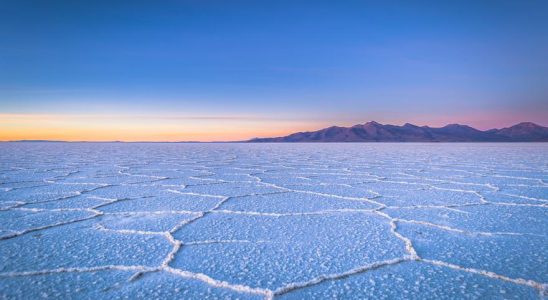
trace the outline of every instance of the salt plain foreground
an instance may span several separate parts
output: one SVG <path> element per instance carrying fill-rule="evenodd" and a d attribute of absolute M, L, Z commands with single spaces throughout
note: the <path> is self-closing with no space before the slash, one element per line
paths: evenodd
<path fill-rule="evenodd" d="M 102 143 L 0 143 L 0 299 L 36 299 L 42 297 L 72 299 L 153 298 L 203 299 L 250 298 L 310 299 L 314 298 L 375 299 L 493 299 L 543 299 L 548 295 L 548 144 L 136 144 Z"/>

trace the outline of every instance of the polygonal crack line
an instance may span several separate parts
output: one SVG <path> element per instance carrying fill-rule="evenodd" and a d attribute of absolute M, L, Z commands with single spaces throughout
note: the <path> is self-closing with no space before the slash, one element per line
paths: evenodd
<path fill-rule="evenodd" d="M 488 188 L 495 192 L 501 191 L 499 187 L 489 183 L 482 184 L 478 183 L 461 182 L 457 181 L 441 179 L 425 178 L 423 178 L 424 180 L 438 182 L 437 185 L 431 185 L 437 187 L 438 185 L 449 184 L 469 185 L 474 186 L 483 186 Z"/>
<path fill-rule="evenodd" d="M 535 288 L 543 292 L 546 288 L 546 284 L 542 284 L 534 281 L 522 279 L 515 279 L 500 275 L 492 272 L 470 268 L 466 268 L 456 265 L 440 261 L 421 259 L 416 253 L 410 240 L 397 232 L 397 226 L 396 222 L 418 222 L 413 220 L 404 220 L 392 218 L 380 211 L 385 207 L 382 203 L 378 203 L 383 206 L 376 210 L 376 213 L 389 219 L 392 233 L 406 244 L 406 250 L 410 253 L 409 257 L 398 259 L 395 261 L 381 262 L 359 268 L 339 274 L 334 274 L 322 275 L 315 279 L 302 283 L 298 283 L 290 284 L 273 292 L 267 289 L 261 289 L 253 288 L 241 285 L 233 285 L 229 283 L 215 280 L 208 276 L 203 274 L 198 274 L 169 267 L 169 264 L 181 247 L 182 243 L 174 238 L 170 233 L 154 233 L 157 234 L 163 234 L 173 246 L 172 250 L 158 268 L 153 268 L 142 266 L 108 266 L 89 268 L 58 269 L 34 272 L 10 273 L 0 274 L 0 276 L 12 275 L 17 276 L 22 276 L 39 274 L 44 273 L 69 272 L 73 271 L 78 272 L 89 272 L 108 269 L 125 270 L 134 270 L 139 271 L 132 277 L 134 281 L 142 274 L 147 272 L 166 271 L 187 278 L 192 278 L 197 279 L 214 286 L 226 288 L 241 292 L 246 292 L 263 295 L 267 298 L 271 298 L 275 295 L 286 293 L 293 290 L 317 284 L 327 280 L 335 280 L 364 272 L 381 267 L 405 261 L 413 260 L 468 272 Z M 72 220 L 70 221 L 46 226 L 47 228 L 64 225 L 70 223 L 80 221 L 78 220 Z M 226 197 L 213 209 L 207 212 L 208 213 L 215 210 L 223 204 L 227 200 L 235 197 Z M 484 205 L 488 204 L 499 205 L 514 205 L 514 203 L 482 203 L 470 205 Z M 438 206 L 448 208 L 469 205 L 451 205 L 447 206 Z M 519 205 L 522 206 L 544 206 L 542 205 Z M 100 214 L 96 215 L 82 220 L 94 218 Z M 205 213 L 195 219 L 205 217 Z M 443 228 L 452 231 L 456 230 L 452 228 Z M 34 231 L 46 228 L 36 228 L 32 230 Z M 118 199 L 112 202 L 120 201 L 126 199 Z M 430 227 L 438 225 L 430 223 Z M 242 195 L 241 198 L 250 195 Z M 472 192 L 470 191 L 458 191 L 461 192 Z"/>
<path fill-rule="evenodd" d="M 311 191 L 294 189 L 279 186 L 275 184 L 269 183 L 262 183 L 268 186 L 276 188 L 283 191 L 273 193 L 277 193 L 290 192 L 297 193 L 308 194 L 328 197 L 353 201 L 366 202 L 377 205 L 381 207 L 386 206 L 379 202 L 372 200 L 383 196 L 379 194 L 371 198 L 363 197 L 352 197 L 342 196 L 334 194 L 323 193 Z M 262 194 L 265 195 L 267 194 Z M 248 196 L 250 195 L 245 195 Z"/>
<path fill-rule="evenodd" d="M 183 195 L 199 196 L 204 197 L 221 199 L 222 200 L 226 198 L 228 196 L 209 194 L 192 192 L 185 192 L 186 187 L 180 190 L 169 189 L 169 188 L 164 191 L 171 193 Z M 236 196 L 231 196 L 234 197 L 238 197 Z"/>
<path fill-rule="evenodd" d="M 13 277 L 22 277 L 29 276 L 46 275 L 60 273 L 77 273 L 94 272 L 107 270 L 130 271 L 144 271 L 156 269 L 145 266 L 139 265 L 133 265 L 129 266 L 125 265 L 104 265 L 106 266 L 84 267 L 69 267 L 53 269 L 49 269 L 33 271 L 11 272 L 0 273 L 0 278 L 2 277 L 6 278 Z"/>
<path fill-rule="evenodd" d="M 82 195 L 85 193 L 82 191 L 75 191 L 74 194 L 69 195 L 60 197 L 53 199 L 36 201 L 32 202 L 25 202 L 19 207 L 31 204 L 36 204 L 47 203 L 52 202 L 61 201 L 77 197 Z"/>
<path fill-rule="evenodd" d="M 406 251 L 409 255 L 410 259 L 415 260 L 419 260 L 420 258 L 417 253 L 413 246 L 413 245 L 410 239 L 400 234 L 397 230 L 397 224 L 395 219 L 391 217 L 387 214 L 381 211 L 382 209 L 382 208 L 378 210 L 374 210 L 373 213 L 375 213 L 384 218 L 388 219 L 389 221 L 390 228 L 390 232 L 398 239 L 404 242 L 405 247 Z"/>
<path fill-rule="evenodd" d="M 310 280 L 301 282 L 294 282 L 286 285 L 273 291 L 274 296 L 282 295 L 297 290 L 302 289 L 320 284 L 326 281 L 334 281 L 344 279 L 351 276 L 360 274 L 364 273 L 381 268 L 398 264 L 407 261 L 411 261 L 416 259 L 408 257 L 398 258 L 382 261 L 362 266 L 340 273 L 333 273 L 329 274 L 321 275 Z"/>
<path fill-rule="evenodd" d="M 0 209 L 0 211 L 7 211 L 18 208 L 26 204 L 27 204 L 27 202 L 19 201 L 13 201 L 10 203 L 16 203 L 14 204 Z"/>
<path fill-rule="evenodd" d="M 458 205 L 453 205 L 453 207 L 458 206 L 462 206 L 483 205 L 488 204 L 492 205 L 509 206 L 523 206 L 544 207 L 548 207 L 548 204 L 530 204 L 522 203 L 500 202 L 492 202 L 487 200 L 479 191 L 473 190 L 469 190 L 449 188 L 445 188 L 430 184 L 426 183 L 413 183 L 402 181 L 393 181 L 387 180 L 383 182 L 391 182 L 404 184 L 417 185 L 425 185 L 433 189 L 464 193 L 474 194 L 479 197 L 481 203 L 473 203 Z M 503 193 L 500 194 L 524 199 L 537 201 L 542 202 L 548 202 L 548 200 L 546 199 L 537 198 L 518 195 Z M 446 181 L 447 183 L 451 183 L 465 185 L 477 185 L 486 186 L 500 190 L 499 188 L 490 184 L 476 184 L 464 183 L 456 181 Z M 417 177 L 421 179 L 430 180 L 429 178 Z"/>
<path fill-rule="evenodd" d="M 401 258 L 378 262 L 360 267 L 341 273 L 322 275 L 308 281 L 302 282 L 291 283 L 274 291 L 262 288 L 255 288 L 238 284 L 232 284 L 228 282 L 216 280 L 209 276 L 201 273 L 195 273 L 171 267 L 169 265 L 184 244 L 173 237 L 172 233 L 181 228 L 182 226 L 178 225 L 168 232 L 155 232 L 128 230 L 118 230 L 108 229 L 100 224 L 96 225 L 99 230 L 113 231 L 124 234 L 159 235 L 167 239 L 173 248 L 167 255 L 159 267 L 150 269 L 137 270 L 135 274 L 130 277 L 128 281 L 135 281 L 142 277 L 144 274 L 153 272 L 164 271 L 187 278 L 196 279 L 215 287 L 230 289 L 238 292 L 263 295 L 267 299 L 273 299 L 275 295 L 279 295 L 287 293 L 291 291 L 315 285 L 328 280 L 336 280 L 362 273 L 382 267 L 397 264 L 404 261 L 419 260 L 415 252 L 410 241 L 395 231 L 395 222 L 391 222 L 391 229 L 394 234 L 406 244 L 406 249 L 411 255 Z M 205 216 L 206 212 L 194 219 L 182 221 L 183 226 Z M 226 197 L 213 209 L 206 213 L 213 213 L 220 205 L 233 197 Z M 387 216 L 382 212 L 383 217 Z M 370 213 L 374 211 L 366 211 Z"/>
<path fill-rule="evenodd" d="M 53 202 L 66 200 L 81 196 L 92 192 L 101 189 L 109 187 L 116 186 L 116 185 L 109 184 L 105 184 L 88 190 L 79 191 L 75 191 L 74 194 L 53 199 L 31 202 L 26 202 L 20 206 L 23 206 L 31 204 L 37 204 Z"/>
<path fill-rule="evenodd" d="M 57 212 L 76 211 L 80 211 L 91 212 L 95 214 L 102 214 L 102 212 L 93 208 L 35 208 L 15 207 L 11 207 L 11 208 L 7 210 L 18 211 L 36 212 L 34 213 L 42 212 Z"/>
<path fill-rule="evenodd" d="M 92 209 L 97 209 L 119 202 L 135 200 L 142 199 L 152 198 L 155 196 L 144 196 L 140 197 L 126 198 L 121 198 L 106 200 L 108 198 L 100 198 L 107 202 L 96 205 L 97 206 L 92 206 Z"/>
<path fill-rule="evenodd" d="M 119 230 L 111 230 L 106 228 L 100 224 L 97 224 L 99 229 L 102 230 L 115 231 L 120 233 L 131 234 L 160 235 L 167 239 L 168 241 L 173 247 L 159 267 L 156 269 L 151 271 L 169 270 L 173 274 L 175 269 L 171 268 L 169 264 L 175 257 L 183 245 L 182 242 L 174 238 L 172 234 L 179 230 L 184 226 L 204 217 L 209 213 L 220 207 L 224 203 L 232 197 L 225 197 L 216 204 L 211 210 L 198 214 L 195 218 L 184 220 L 175 226 L 170 231 L 164 232 L 154 232 Z M 139 279 L 145 272 L 138 271 L 128 281 L 133 281 Z M 179 275 L 183 274 L 185 275 L 196 274 L 180 270 L 174 273 Z M 204 275 L 196 279 L 203 279 L 206 277 L 209 279 L 205 282 L 209 284 L 211 283 L 208 281 L 215 281 L 211 278 Z M 227 283 L 223 283 L 222 286 L 230 287 L 231 285 Z M 238 291 L 238 288 L 234 289 Z M 246 287 L 248 289 L 252 288 Z"/>
<path fill-rule="evenodd" d="M 453 264 L 438 260 L 432 260 L 423 258 L 419 256 L 414 248 L 411 240 L 397 231 L 397 222 L 404 222 L 409 221 L 390 217 L 389 215 L 379 210 L 374 211 L 374 212 L 390 220 L 391 231 L 396 237 L 404 242 L 409 256 L 406 260 L 411 260 L 449 268 L 484 276 L 493 279 L 501 280 L 520 285 L 528 286 L 537 289 L 542 294 L 544 294 L 548 288 L 548 284 L 544 283 L 540 283 L 533 280 L 528 280 L 520 278 L 512 278 L 489 271 L 472 268 L 469 268 Z M 449 230 L 445 227 L 429 223 L 429 225 L 434 225 L 439 228 Z M 448 231 L 455 231 L 453 228 Z"/>
<path fill-rule="evenodd" d="M 43 226 L 31 228 L 20 231 L 15 232 L 11 234 L 0 237 L 0 240 L 5 240 L 17 237 L 29 233 L 47 229 L 66 225 L 93 219 L 103 214 L 100 212 L 97 213 L 96 213 L 92 216 L 81 218 L 68 220 L 63 222 L 60 222 Z"/>
<path fill-rule="evenodd" d="M 448 231 L 466 235 L 471 236 L 493 236 L 497 235 L 520 236 L 531 236 L 544 237 L 544 235 L 538 234 L 529 233 L 507 232 L 501 232 L 479 231 L 470 231 L 466 230 L 445 225 L 442 225 L 430 222 L 410 219 L 406 219 L 390 217 L 387 213 L 381 211 L 385 208 L 383 208 L 375 211 L 375 212 L 379 213 L 385 217 L 390 218 L 391 222 L 395 222 L 417 224 L 432 227 Z M 438 206 L 435 208 L 446 208 L 448 207 L 442 206 Z M 398 208 L 396 207 L 388 207 L 391 208 Z M 485 205 L 484 203 L 480 205 Z"/>
<path fill-rule="evenodd" d="M 203 273 L 196 273 L 176 268 L 173 268 L 168 265 L 163 265 L 158 269 L 142 271 L 138 272 L 131 277 L 130 280 L 135 280 L 139 278 L 144 274 L 149 272 L 166 271 L 185 278 L 196 279 L 214 287 L 229 289 L 238 292 L 243 293 L 263 295 L 267 299 L 272 299 L 277 296 L 301 289 L 320 284 L 325 281 L 338 280 L 384 267 L 398 264 L 403 262 L 417 260 L 411 257 L 402 257 L 404 258 L 399 258 L 377 262 L 363 266 L 358 267 L 341 273 L 334 273 L 322 275 L 319 276 L 307 281 L 290 283 L 273 291 L 273 290 L 265 288 L 253 287 L 239 284 L 235 284 L 224 281 L 217 280 Z M 173 253 L 174 253 L 179 249 L 175 250 L 175 245 Z"/>
<path fill-rule="evenodd" d="M 176 268 L 169 267 L 169 264 L 175 257 L 184 244 L 175 238 L 169 232 L 143 233 L 146 234 L 155 234 L 164 236 L 173 246 L 172 250 L 167 255 L 162 263 L 157 268 L 140 269 L 128 279 L 128 282 L 132 282 L 137 280 L 147 273 L 163 271 L 188 279 L 198 280 L 210 286 L 214 287 L 227 289 L 242 293 L 263 295 L 265 298 L 270 299 L 273 297 L 273 293 L 270 289 L 255 288 L 244 285 L 234 284 L 224 281 L 217 280 L 203 273 L 196 273 Z M 142 234 L 141 232 L 136 234 Z"/>
<path fill-rule="evenodd" d="M 129 211 L 109 212 L 105 212 L 101 215 L 108 216 L 115 216 L 120 215 L 124 216 L 129 215 L 129 216 L 134 215 L 160 215 L 171 214 L 192 215 L 200 215 L 204 212 L 199 211 L 181 210 L 155 210 L 153 211 Z"/>
<path fill-rule="evenodd" d="M 206 182 L 202 183 L 198 183 L 188 184 L 185 185 L 185 188 L 189 187 L 202 186 L 218 185 L 228 183 L 226 182 L 221 180 L 213 179 L 198 178 L 194 178 L 193 176 L 188 177 L 191 179 L 206 181 Z M 207 182 L 208 180 L 210 182 Z"/>
<path fill-rule="evenodd" d="M 417 224 L 436 228 L 465 235 L 470 236 L 495 236 L 499 235 L 504 236 L 526 236 L 545 237 L 545 235 L 539 234 L 528 233 L 510 232 L 506 232 L 474 231 L 470 231 L 452 227 L 444 225 L 441 225 L 429 222 L 424 221 L 395 218 L 393 219 L 395 222 L 406 223 Z"/>
<path fill-rule="evenodd" d="M 519 203 L 503 202 L 493 202 L 486 200 L 481 201 L 483 202 L 477 203 L 464 203 L 458 204 L 436 205 L 421 205 L 399 206 L 385 206 L 384 208 L 402 209 L 406 209 L 437 208 L 442 208 L 451 209 L 455 210 L 455 208 L 463 207 L 484 206 L 488 205 L 497 206 L 506 206 L 529 207 L 548 207 L 548 203 L 546 204 Z M 462 212 L 462 211 L 456 210 Z"/>
<path fill-rule="evenodd" d="M 174 258 L 177 252 L 182 248 L 183 244 L 181 241 L 177 240 L 168 232 L 164 233 L 165 237 L 173 246 L 172 250 L 158 269 L 153 271 L 163 270 L 180 275 L 184 277 L 198 279 L 213 286 L 226 288 L 241 292 L 264 295 L 266 299 L 273 299 L 275 296 L 284 294 L 296 290 L 319 284 L 328 280 L 336 280 L 373 270 L 386 266 L 397 264 L 405 261 L 420 260 L 414 249 L 410 240 L 404 237 L 396 231 L 396 222 L 390 221 L 391 231 L 395 234 L 398 239 L 403 240 L 410 255 L 403 258 L 398 258 L 391 260 L 377 262 L 363 266 L 341 273 L 321 275 L 308 281 L 291 283 L 274 291 L 268 289 L 258 288 L 253 288 L 248 286 L 229 283 L 225 281 L 218 281 L 204 274 L 190 272 L 179 269 L 172 268 L 168 265 Z M 145 272 L 138 272 L 129 279 L 134 281 L 142 276 Z M 209 213 L 216 211 L 213 208 Z M 228 201 L 229 197 L 223 201 Z M 369 209 L 368 213 L 373 212 Z M 222 241 L 213 241 L 217 243 Z M 193 220 L 201 218 L 199 217 Z"/>
<path fill-rule="evenodd" d="M 196 221 L 206 216 L 219 207 L 225 202 L 229 200 L 229 199 L 233 197 L 226 197 L 222 199 L 221 199 L 214 207 L 207 211 L 202 212 L 198 214 L 195 218 L 184 220 L 171 229 L 169 232 L 171 234 L 175 233 L 183 227 Z"/>
<path fill-rule="evenodd" d="M 119 171 L 118 170 L 118 174 L 127 176 L 136 177 L 142 177 L 156 179 L 165 179 L 165 177 L 161 176 L 150 175 L 138 174 L 132 174 L 127 172 Z M 126 168 L 129 169 L 131 168 Z"/>
<path fill-rule="evenodd" d="M 98 210 L 98 208 L 121 201 L 131 200 L 140 198 L 124 198 L 120 199 L 112 199 L 112 201 L 94 206 L 90 208 L 78 209 L 51 209 L 31 208 L 28 210 L 37 211 L 87 211 L 92 212 L 96 215 L 90 217 L 75 219 L 39 227 L 32 228 L 17 232 L 0 238 L 0 240 L 7 239 L 22 235 L 27 233 L 73 223 L 88 220 L 104 214 L 102 211 Z M 13 206 L 9 207 L 5 209 L 1 209 L 0 211 L 6 211 L 15 209 L 19 209 L 23 210 L 25 205 L 53 202 L 66 200 L 86 194 L 99 189 L 116 186 L 118 185 L 110 184 L 105 184 L 98 187 L 88 190 L 80 191 L 76 192 L 79 194 L 74 195 L 66 196 L 50 200 L 39 201 L 35 202 L 28 202 L 18 201 L 19 203 Z M 139 197 L 142 198 L 147 198 L 145 197 Z"/>
<path fill-rule="evenodd" d="M 500 193 L 500 194 L 509 196 L 523 199 L 532 200 L 542 202 L 548 202 L 548 199 L 538 198 L 525 196 L 513 194 L 506 193 L 502 192 L 504 193 Z"/>
<path fill-rule="evenodd" d="M 254 216 L 280 217 L 292 217 L 318 215 L 327 215 L 341 213 L 370 213 L 374 210 L 364 209 L 335 209 L 333 210 L 327 210 L 308 212 L 283 213 L 258 212 L 256 211 L 243 211 L 223 210 L 219 210 L 213 211 L 210 213 L 225 214 L 241 215 Z"/>
<path fill-rule="evenodd" d="M 256 193 L 248 194 L 237 196 L 228 196 L 208 195 L 200 194 L 200 195 L 219 198 L 222 198 L 216 205 L 209 210 L 201 212 L 197 217 L 183 221 L 168 232 L 172 234 L 176 232 L 181 229 L 181 228 L 198 220 L 205 217 L 210 214 L 218 212 L 224 212 L 219 208 L 230 199 L 239 198 L 253 196 L 257 196 L 273 194 L 286 193 L 283 191 L 278 192 L 262 193 Z M 174 191 L 182 194 L 186 194 L 183 192 Z"/>
<path fill-rule="evenodd" d="M 12 192 L 12 191 L 24 189 L 36 188 L 41 187 L 47 186 L 50 184 L 36 184 L 38 185 L 28 186 L 18 187 L 8 188 L 10 189 L 6 191 L 8 191 Z M 13 183 L 19 183 L 34 182 L 38 182 L 36 181 L 18 181 L 16 182 L 10 182 Z M 1 183 L 4 184 L 10 184 L 8 183 Z"/>
<path fill-rule="evenodd" d="M 433 260 L 420 258 L 419 261 L 429 264 L 448 268 L 466 272 L 479 275 L 493 279 L 509 282 L 520 285 L 531 287 L 538 290 L 541 294 L 546 292 L 548 285 L 547 283 L 540 283 L 533 280 L 529 280 L 521 278 L 512 278 L 489 271 L 485 270 L 478 269 L 465 267 L 453 264 L 438 260 Z"/>

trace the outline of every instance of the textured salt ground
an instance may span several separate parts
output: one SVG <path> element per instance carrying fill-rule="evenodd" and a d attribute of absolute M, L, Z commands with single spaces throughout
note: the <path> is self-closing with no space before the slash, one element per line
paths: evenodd
<path fill-rule="evenodd" d="M 538 297 L 537 292 L 533 289 L 471 273 L 418 262 L 404 262 L 398 264 L 374 270 L 339 280 L 328 281 L 290 293 L 281 295 L 280 299 L 313 299 L 318 298 L 341 299 L 462 299 L 529 299 Z"/>
<path fill-rule="evenodd" d="M 486 270 L 512 278 L 521 278 L 538 282 L 546 282 L 548 278 L 546 269 L 538 266 L 546 266 L 546 259 L 548 255 L 548 236 L 534 237 L 525 235 L 469 235 L 453 233 L 448 234 L 446 230 L 420 224 L 405 223 L 400 225 L 401 234 L 410 238 L 419 256 L 428 259 L 443 261 L 465 267 Z"/>
<path fill-rule="evenodd" d="M 243 144 L 99 144 L 1 143 L 0 148 L 0 299 L 24 299 L 46 297 L 73 299 L 149 298 L 218 299 L 276 298 L 475 299 L 485 298 L 530 299 L 547 297 L 548 146 L 543 144 L 290 144 L 268 145 Z"/>
<path fill-rule="evenodd" d="M 32 210 L 12 210 L 0 211 L 0 217 L 3 221 L 1 229 L 13 232 L 18 232 L 23 231 L 28 228 L 43 227 L 68 220 L 79 219 L 92 216 L 93 213 L 86 211 L 37 211 L 30 209 Z"/>
<path fill-rule="evenodd" d="M 344 199 L 329 196 L 317 195 L 305 193 L 291 192 L 285 192 L 283 193 L 238 197 L 226 202 L 222 205 L 221 209 L 248 212 L 277 213 L 299 213 L 343 209 L 358 209 L 369 210 L 378 208 L 380 206 L 370 202 Z"/>
<path fill-rule="evenodd" d="M 171 249 L 169 242 L 160 236 L 116 233 L 117 232 L 97 230 L 88 222 L 55 227 L 31 233 L 2 241 L 2 247 L 0 247 L 0 272 L 24 272 L 63 268 L 83 268 L 110 265 L 131 265 L 154 266 L 161 263 Z M 69 231 L 76 231 L 77 233 L 71 235 Z"/>
<path fill-rule="evenodd" d="M 141 212 L 129 213 L 125 213 L 111 214 L 99 217 L 100 224 L 103 228 L 112 230 L 125 231 L 160 232 L 167 232 L 182 222 L 191 220 L 197 216 L 197 213 L 185 212 L 161 212 L 153 214 L 150 214 L 146 212 Z"/>
<path fill-rule="evenodd" d="M 177 191 L 172 191 L 170 186 L 170 190 L 164 190 L 159 196 L 149 196 L 112 202 L 100 207 L 101 211 L 110 213 L 119 212 L 147 211 L 151 212 L 158 211 L 191 211 L 200 212 L 210 210 L 217 205 L 222 196 L 199 195 L 193 194 L 183 194 Z"/>
<path fill-rule="evenodd" d="M 326 273 L 338 273 L 358 265 L 402 257 L 406 255 L 403 242 L 389 233 L 389 226 L 382 217 L 371 214 L 353 213 L 355 214 L 327 214 L 302 216 L 296 218 L 292 216 L 279 217 L 275 216 L 237 216 L 230 214 L 216 214 L 210 217 L 201 219 L 183 228 L 174 235 L 177 239 L 183 240 L 183 244 L 208 241 L 185 247 L 179 252 L 172 264 L 174 267 L 197 272 L 204 272 L 218 279 L 254 287 L 265 287 L 274 290 L 296 281 L 306 281 Z"/>
<path fill-rule="evenodd" d="M 478 205 L 461 207 L 457 210 L 440 207 L 428 208 L 402 208 L 394 209 L 388 208 L 383 211 L 394 218 L 405 220 L 431 223 L 452 228 L 473 234 L 490 233 L 525 235 L 530 235 L 530 239 L 547 235 L 545 226 L 548 218 L 548 208 L 539 206 L 512 206 L 490 205 Z"/>

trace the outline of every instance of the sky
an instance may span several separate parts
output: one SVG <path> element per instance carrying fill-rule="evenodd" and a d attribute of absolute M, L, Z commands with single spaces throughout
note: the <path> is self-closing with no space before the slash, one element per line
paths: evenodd
<path fill-rule="evenodd" d="M 381 123 L 441 126 L 451 123 L 467 124 L 479 129 L 502 128 L 525 120 L 548 126 L 548 1 L 320 1 L 237 1 L 184 0 L 174 1 L 55 1 L 0 0 L 0 140 L 38 139 L 104 141 L 224 141 L 285 135 L 296 131 L 313 130 L 333 125 L 348 126 L 374 120 Z"/>

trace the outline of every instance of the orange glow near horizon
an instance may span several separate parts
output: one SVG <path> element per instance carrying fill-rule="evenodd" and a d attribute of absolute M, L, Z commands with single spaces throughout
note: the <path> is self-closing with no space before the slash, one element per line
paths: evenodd
<path fill-rule="evenodd" d="M 159 142 L 192 141 L 208 142 L 213 141 L 242 141 L 257 137 L 273 137 L 282 136 L 301 131 L 312 131 L 335 125 L 340 126 L 351 126 L 373 120 L 386 124 L 403 125 L 403 123 L 391 118 L 366 118 L 359 120 L 311 119 L 272 118 L 261 116 L 214 116 L 154 115 L 135 115 L 61 114 L 0 114 L 0 141 L 29 140 L 90 141 L 124 141 L 128 142 L 141 141 Z M 452 123 L 461 123 L 483 130 L 510 126 L 525 120 L 530 121 L 522 115 L 501 113 L 496 115 L 479 115 L 470 114 L 466 116 L 417 116 L 406 121 L 420 126 L 424 125 L 439 127 Z M 448 119 L 454 120 L 450 122 L 443 122 Z"/>
<path fill-rule="evenodd" d="M 285 135 L 297 131 L 318 129 L 319 123 L 285 120 L 266 120 L 259 117 L 217 117 L 189 118 L 173 116 L 163 117 L 154 116 L 76 115 L 28 114 L 0 114 L 0 141 L 27 140 L 97 141 L 202 141 L 234 141 L 245 140 L 255 137 L 271 137 Z"/>

